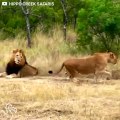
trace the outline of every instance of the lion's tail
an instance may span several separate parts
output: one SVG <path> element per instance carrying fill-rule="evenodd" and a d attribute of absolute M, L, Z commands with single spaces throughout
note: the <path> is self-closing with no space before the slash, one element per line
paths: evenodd
<path fill-rule="evenodd" d="M 53 74 L 56 75 L 61 72 L 64 66 L 64 63 L 63 63 L 60 69 L 55 73 L 54 74 L 52 70 L 49 70 L 48 72 L 49 74 Z"/>

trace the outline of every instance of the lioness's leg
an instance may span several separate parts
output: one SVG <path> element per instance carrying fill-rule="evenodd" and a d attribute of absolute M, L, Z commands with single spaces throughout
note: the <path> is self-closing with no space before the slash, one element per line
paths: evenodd
<path fill-rule="evenodd" d="M 94 75 L 94 79 L 96 82 L 97 83 L 99 73 L 105 70 L 106 65 L 100 66 L 101 65 L 97 65 L 95 71 Z"/>
<path fill-rule="evenodd" d="M 104 76 L 106 78 L 111 78 L 112 76 L 111 72 L 110 72 L 106 70 L 98 72 L 98 76 Z"/>
<path fill-rule="evenodd" d="M 65 66 L 67 71 L 69 72 L 69 77 L 71 80 L 75 77 L 77 72 L 75 72 L 77 71 L 72 68 L 67 66 Z"/>
<path fill-rule="evenodd" d="M 108 71 L 107 70 L 104 70 L 100 71 L 96 71 L 95 76 L 94 78 L 97 83 L 97 81 L 98 77 L 104 75 L 108 77 L 109 78 L 111 78 L 112 74 Z"/>
<path fill-rule="evenodd" d="M 70 70 L 68 70 L 69 74 L 69 78 L 72 79 L 75 77 L 75 71 L 73 70 L 68 69 Z"/>

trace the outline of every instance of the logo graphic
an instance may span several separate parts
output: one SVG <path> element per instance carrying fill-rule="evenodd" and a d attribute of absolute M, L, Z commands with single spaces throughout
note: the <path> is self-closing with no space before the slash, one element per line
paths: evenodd
<path fill-rule="evenodd" d="M 11 114 L 11 115 L 15 113 L 17 113 L 17 109 L 16 108 L 11 105 L 13 104 L 8 103 L 8 105 L 7 103 L 5 107 L 5 111 L 7 114 Z"/>
<path fill-rule="evenodd" d="M 12 120 L 13 116 L 13 115 L 17 113 L 17 108 L 13 106 L 11 105 L 13 104 L 7 103 L 4 108 L 4 109 L 0 111 L 0 113 L 4 113 L 3 114 L 7 119 Z"/>
<path fill-rule="evenodd" d="M 2 2 L 2 6 L 7 6 L 7 2 Z"/>

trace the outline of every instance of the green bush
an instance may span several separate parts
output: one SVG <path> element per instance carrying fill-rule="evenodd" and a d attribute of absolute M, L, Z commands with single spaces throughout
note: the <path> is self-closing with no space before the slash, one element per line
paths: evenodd
<path fill-rule="evenodd" d="M 120 14 L 119 9 L 120 11 L 120 5 L 117 5 L 120 3 L 114 2 L 114 0 L 109 1 L 107 0 L 89 0 L 85 2 L 86 5 L 81 9 L 80 10 L 78 14 L 78 25 L 77 31 L 78 29 L 79 38 L 77 41 L 77 45 L 79 50 L 81 50 L 81 48 L 91 52 L 98 51 L 113 51 L 118 53 L 120 49 L 120 22 L 117 21 L 120 21 Z"/>

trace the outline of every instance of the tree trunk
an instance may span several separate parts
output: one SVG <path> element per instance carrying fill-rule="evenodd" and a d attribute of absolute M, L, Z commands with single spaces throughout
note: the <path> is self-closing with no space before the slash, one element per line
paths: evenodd
<path fill-rule="evenodd" d="M 76 27 L 77 15 L 74 14 L 74 22 L 73 25 L 75 31 Z"/>
<path fill-rule="evenodd" d="M 29 15 L 30 14 L 26 14 L 25 17 L 26 23 L 27 35 L 27 46 L 30 47 L 31 47 L 31 41 L 30 28 Z"/>
<path fill-rule="evenodd" d="M 63 14 L 63 25 L 64 23 L 63 30 L 64 36 L 64 40 L 66 40 L 66 37 L 67 33 L 65 32 L 67 32 L 66 28 L 67 26 L 67 22 L 65 16 L 65 14 Z"/>
<path fill-rule="evenodd" d="M 27 7 L 25 6 L 24 8 L 23 5 L 21 5 L 22 10 L 24 14 L 26 22 L 26 26 L 27 38 L 27 46 L 30 47 L 31 47 L 31 41 L 30 28 L 29 15 L 29 11 Z M 23 0 L 20 0 L 21 3 L 23 3 Z"/>
<path fill-rule="evenodd" d="M 64 40 L 66 40 L 67 32 L 67 17 L 66 8 L 66 4 L 65 0 L 60 0 L 62 6 L 63 12 L 63 30 L 64 36 Z"/>

